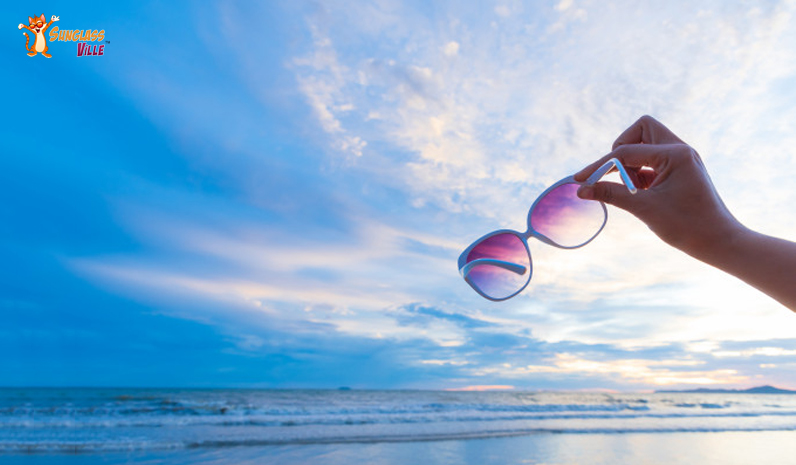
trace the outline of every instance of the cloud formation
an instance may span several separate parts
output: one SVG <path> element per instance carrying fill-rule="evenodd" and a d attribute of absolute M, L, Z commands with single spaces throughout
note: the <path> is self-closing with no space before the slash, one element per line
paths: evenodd
<path fill-rule="evenodd" d="M 699 150 L 728 206 L 746 223 L 765 232 L 787 236 L 796 230 L 793 183 L 796 109 L 796 29 L 791 27 L 796 5 L 788 0 L 758 5 L 672 2 L 645 6 L 630 1 L 594 2 L 566 0 L 545 4 L 502 3 L 490 5 L 382 1 L 352 6 L 339 2 L 254 5 L 224 2 L 205 8 L 186 3 L 147 13 L 146 22 L 155 28 L 179 9 L 189 11 L 181 54 L 162 46 L 156 37 L 143 37 L 124 62 L 110 60 L 101 70 L 68 63 L 51 102 L 54 112 L 83 111 L 97 134 L 78 138 L 82 125 L 68 119 L 52 124 L 46 141 L 19 120 L 8 123 L 2 148 L 13 156 L 1 189 L 10 202 L 0 232 L 10 265 L 4 271 L 10 289 L 0 296 L 13 328 L 1 330 L 8 354 L 25 344 L 18 334 L 33 334 L 53 352 L 83 336 L 95 353 L 125 339 L 124 357 L 146 367 L 140 346 L 194 360 L 156 334 L 173 334 L 191 348 L 206 338 L 213 351 L 201 351 L 209 366 L 196 378 L 211 383 L 217 373 L 231 373 L 228 385 L 469 388 L 645 389 L 665 385 L 779 383 L 796 387 L 787 370 L 794 366 L 796 318 L 772 300 L 664 245 L 629 214 L 610 208 L 607 229 L 583 250 L 560 250 L 532 240 L 534 278 L 526 292 L 503 305 L 480 300 L 457 275 L 456 256 L 470 241 L 495 228 L 524 229 L 528 207 L 545 188 L 607 152 L 615 136 L 644 112 L 658 117 Z M 5 87 L 31 94 L 37 83 L 8 75 Z M 75 317 L 61 322 L 60 294 L 70 296 Z M 38 334 L 25 312 L 38 312 L 47 325 Z M 98 314 L 110 335 L 84 321 Z M 75 366 L 92 361 L 77 350 L 69 361 Z M 88 85 L 87 98 L 70 97 L 76 85 Z M 46 145 L 47 151 L 29 151 L 29 139 Z M 351 380 L 342 375 L 351 366 L 363 367 Z M 40 296 L 32 282 L 53 283 Z M 153 326 L 153 336 L 125 330 Z M 9 104 L 24 105 L 20 96 L 8 94 Z M 30 374 L 19 361 L 20 384 Z M 124 309 L 115 321 L 108 308 Z"/>

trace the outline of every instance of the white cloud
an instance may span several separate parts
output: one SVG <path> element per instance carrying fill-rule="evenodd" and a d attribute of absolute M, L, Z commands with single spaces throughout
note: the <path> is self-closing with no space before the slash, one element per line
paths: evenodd
<path fill-rule="evenodd" d="M 511 10 L 508 6 L 504 5 L 499 5 L 494 8 L 495 13 L 499 16 L 503 18 L 507 18 L 507 17 L 511 16 Z"/>
<path fill-rule="evenodd" d="M 747 381 L 748 377 L 730 369 L 702 370 L 690 369 L 703 363 L 692 360 L 660 360 L 626 359 L 607 361 L 595 361 L 564 353 L 558 353 L 549 365 L 532 365 L 512 367 L 502 366 L 476 370 L 479 375 L 484 376 L 525 377 L 535 374 L 574 375 L 616 378 L 624 382 L 643 384 L 648 386 L 737 384 Z M 683 367 L 688 369 L 680 370 L 675 367 Z"/>
<path fill-rule="evenodd" d="M 297 70 L 297 78 L 299 89 L 304 95 L 324 131 L 332 137 L 334 149 L 360 157 L 367 143 L 361 136 L 350 135 L 339 119 L 339 115 L 345 113 L 353 111 L 355 107 L 351 102 L 347 100 L 343 92 L 347 82 L 352 79 L 350 70 L 340 63 L 330 38 L 323 36 L 318 28 L 311 27 L 314 40 L 314 47 L 311 55 L 299 57 L 293 60 L 292 64 Z"/>
<path fill-rule="evenodd" d="M 426 204 L 438 204 L 453 211 L 492 212 L 508 185 L 523 182 L 551 182 L 602 154 L 622 129 L 642 113 L 654 113 L 692 139 L 709 162 L 717 151 L 740 161 L 759 137 L 750 132 L 749 121 L 760 131 L 771 121 L 765 115 L 777 104 L 773 86 L 794 72 L 793 32 L 788 26 L 794 5 L 782 2 L 769 8 L 724 7 L 719 3 L 705 5 L 698 16 L 682 14 L 691 9 L 672 5 L 657 11 L 639 10 L 629 1 L 610 5 L 593 4 L 585 14 L 590 19 L 577 27 L 548 32 L 543 29 L 483 29 L 459 17 L 455 27 L 446 23 L 429 32 L 403 31 L 404 49 L 381 45 L 366 55 L 348 49 L 342 60 L 369 84 L 364 86 L 336 83 L 342 99 L 363 102 L 361 122 L 380 114 L 380 126 L 361 128 L 371 136 L 417 155 L 412 163 L 395 165 L 396 171 Z M 717 175 L 736 178 L 755 166 L 728 168 L 716 166 Z M 794 162 L 781 150 L 770 152 L 777 162 L 791 167 Z M 556 8 L 563 15 L 577 9 L 571 1 L 561 1 Z M 438 58 L 456 53 L 463 59 L 455 66 Z M 554 11 L 536 10 L 533 15 L 555 19 Z M 360 28 L 358 22 L 337 28 Z M 323 125 L 328 115 L 319 113 Z M 511 18 L 520 23 L 526 18 Z"/>
<path fill-rule="evenodd" d="M 460 45 L 458 42 L 454 41 L 449 41 L 443 48 L 443 53 L 448 56 L 455 56 L 457 55 L 459 51 Z"/>
<path fill-rule="evenodd" d="M 780 347 L 760 347 L 751 349 L 734 351 L 726 350 L 716 351 L 712 353 L 713 356 L 722 358 L 725 357 L 741 357 L 764 356 L 771 357 L 792 356 L 796 355 L 796 350 L 784 349 Z"/>
<path fill-rule="evenodd" d="M 561 0 L 556 6 L 556 10 L 560 11 L 564 11 L 568 9 L 573 5 L 574 1 L 572 0 Z"/>

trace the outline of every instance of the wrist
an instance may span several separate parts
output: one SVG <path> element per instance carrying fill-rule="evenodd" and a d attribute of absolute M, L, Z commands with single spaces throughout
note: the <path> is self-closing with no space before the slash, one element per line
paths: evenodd
<path fill-rule="evenodd" d="M 744 244 L 748 242 L 754 232 L 732 217 L 726 221 L 713 223 L 711 234 L 707 234 L 700 240 L 694 242 L 689 249 L 684 251 L 693 257 L 718 268 L 724 268 L 732 260 L 739 257 L 746 248 Z"/>

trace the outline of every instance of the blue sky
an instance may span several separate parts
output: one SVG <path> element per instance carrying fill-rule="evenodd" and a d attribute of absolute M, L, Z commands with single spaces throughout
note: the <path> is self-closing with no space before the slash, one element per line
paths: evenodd
<path fill-rule="evenodd" d="M 382 2 L 148 2 L 7 4 L 2 7 L 3 100 L 7 109 L 1 126 L 0 295 L 2 385 L 320 387 L 461 389 L 495 385 L 520 389 L 647 389 L 772 384 L 796 389 L 796 316 L 767 297 L 661 243 L 637 220 L 609 206 L 609 225 L 590 246 L 569 252 L 531 242 L 535 277 L 526 292 L 506 303 L 481 300 L 458 276 L 455 258 L 472 240 L 495 228 L 523 228 L 528 206 L 545 187 L 605 154 L 616 136 L 642 113 L 655 115 L 699 151 L 727 205 L 750 228 L 793 239 L 795 235 L 796 107 L 796 3 L 786 2 L 675 2 L 647 6 L 634 2 Z M 76 57 L 76 43 L 49 42 L 51 58 L 27 57 L 18 24 L 43 13 L 62 29 L 105 29 L 105 56 Z"/>

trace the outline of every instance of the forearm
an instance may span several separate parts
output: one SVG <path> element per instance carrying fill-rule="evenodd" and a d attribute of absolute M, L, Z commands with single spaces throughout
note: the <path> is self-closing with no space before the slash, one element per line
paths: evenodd
<path fill-rule="evenodd" d="M 739 225 L 733 233 L 724 241 L 717 242 L 714 246 L 693 254 L 697 258 L 740 279 L 772 297 L 796 313 L 796 243 L 762 234 Z"/>

